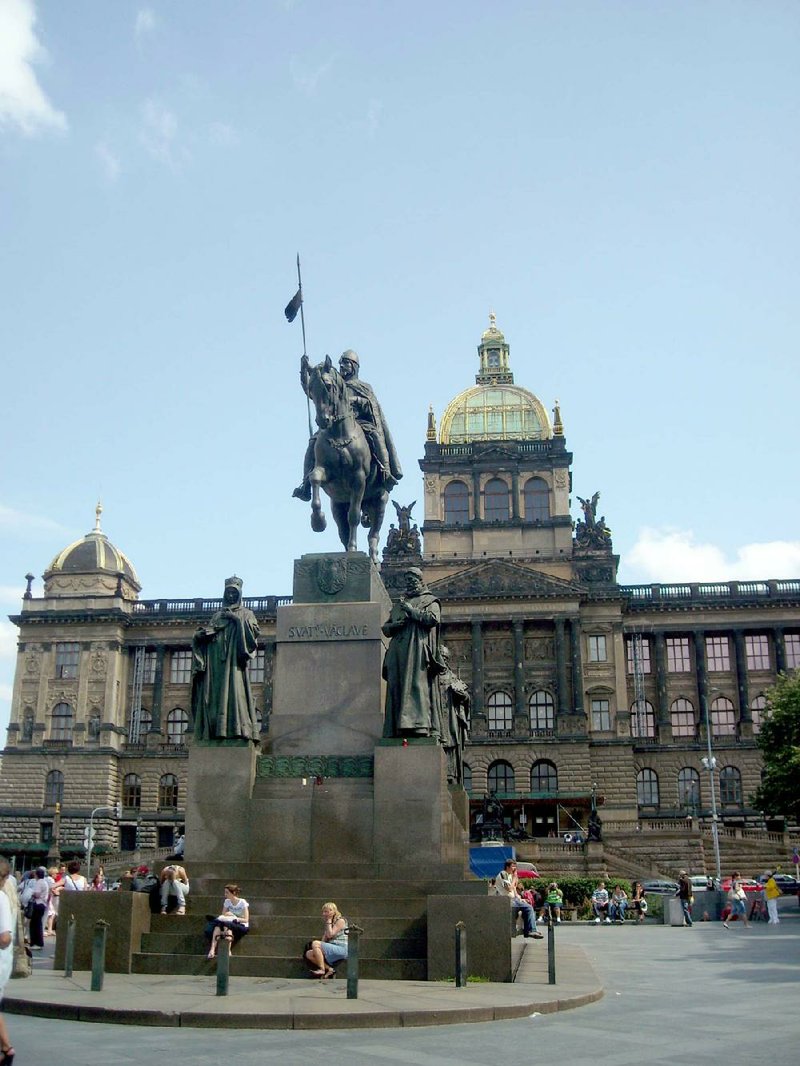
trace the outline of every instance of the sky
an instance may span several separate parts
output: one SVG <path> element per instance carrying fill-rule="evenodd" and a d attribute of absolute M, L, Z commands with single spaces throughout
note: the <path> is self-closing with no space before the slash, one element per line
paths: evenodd
<path fill-rule="evenodd" d="M 299 385 L 300 319 L 288 325 L 282 311 L 297 286 L 295 255 L 301 253 L 308 352 L 313 361 L 354 347 L 386 413 L 406 474 L 393 499 L 423 507 L 420 471 L 429 404 L 439 419 L 451 397 L 475 381 L 478 342 L 492 310 L 509 343 L 515 379 L 550 408 L 559 400 L 574 471 L 573 507 L 599 489 L 624 583 L 800 577 L 800 498 L 796 490 L 800 144 L 800 4 L 775 0 L 497 0 L 225 0 L 114 0 L 0 0 L 0 730 L 8 719 L 17 631 L 6 617 L 19 609 L 26 571 L 40 577 L 58 551 L 93 528 L 95 503 L 102 499 L 104 532 L 134 562 L 146 598 L 216 596 L 233 571 L 244 577 L 246 595 L 290 594 L 293 559 L 306 552 L 338 549 L 335 533 L 312 534 L 307 505 L 292 499 L 307 438 L 306 404 Z"/>

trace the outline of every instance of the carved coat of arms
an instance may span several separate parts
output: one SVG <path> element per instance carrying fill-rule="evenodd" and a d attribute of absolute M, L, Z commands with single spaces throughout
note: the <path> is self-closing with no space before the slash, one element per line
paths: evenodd
<path fill-rule="evenodd" d="M 317 561 L 316 572 L 316 578 L 319 589 L 327 595 L 334 595 L 342 590 L 346 584 L 348 573 L 347 559 L 324 558 Z"/>

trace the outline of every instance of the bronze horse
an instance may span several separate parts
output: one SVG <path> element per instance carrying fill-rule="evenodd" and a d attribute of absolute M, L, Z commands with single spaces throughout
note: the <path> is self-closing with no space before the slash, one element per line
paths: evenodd
<path fill-rule="evenodd" d="M 331 510 L 343 545 L 347 551 L 357 551 L 357 533 L 359 522 L 368 528 L 369 553 L 372 560 L 378 563 L 378 541 L 389 494 L 380 484 L 378 469 L 373 461 L 366 437 L 353 412 L 346 383 L 332 363 L 329 356 L 324 362 L 309 368 L 307 392 L 316 409 L 316 422 L 320 429 L 314 447 L 314 465 L 309 475 L 312 495 L 311 504 L 311 526 L 316 533 L 326 529 L 326 520 L 321 508 L 320 487 L 331 498 Z"/>

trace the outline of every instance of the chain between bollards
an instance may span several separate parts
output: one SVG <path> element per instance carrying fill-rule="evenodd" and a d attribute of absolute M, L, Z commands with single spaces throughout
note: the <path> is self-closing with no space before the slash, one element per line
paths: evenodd
<path fill-rule="evenodd" d="M 360 935 L 364 930 L 359 926 L 352 924 L 348 926 L 347 986 L 346 999 L 358 999 L 359 964 L 359 943 Z"/>
<path fill-rule="evenodd" d="M 92 963 L 91 992 L 102 991 L 105 968 L 105 958 L 107 934 L 110 924 L 99 918 L 95 923 L 92 947 Z"/>
<path fill-rule="evenodd" d="M 232 940 L 232 934 L 225 932 L 219 941 L 217 955 L 216 988 L 216 996 L 228 996 L 230 969 L 230 956 Z"/>
<path fill-rule="evenodd" d="M 548 922 L 547 950 L 548 954 L 548 982 L 551 986 L 556 984 L 556 968 L 555 945 L 555 922 L 551 911 Z"/>
<path fill-rule="evenodd" d="M 76 931 L 76 920 L 74 914 L 70 914 L 67 925 L 65 947 L 65 962 L 64 977 L 70 979 L 73 975 L 74 948 Z"/>
<path fill-rule="evenodd" d="M 459 921 L 455 926 L 455 981 L 456 987 L 461 988 L 466 987 L 467 983 L 467 958 L 466 935 L 466 927 L 464 921 Z"/>

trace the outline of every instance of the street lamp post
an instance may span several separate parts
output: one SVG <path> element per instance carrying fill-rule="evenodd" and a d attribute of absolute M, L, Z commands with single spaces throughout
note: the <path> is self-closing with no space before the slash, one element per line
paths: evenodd
<path fill-rule="evenodd" d="M 721 884 L 721 868 L 718 829 L 718 815 L 716 801 L 715 775 L 717 762 L 711 751 L 710 732 L 709 734 L 708 745 L 710 754 L 702 757 L 702 764 L 709 774 L 712 815 L 712 836 L 714 848 L 716 871 L 717 885 Z"/>

